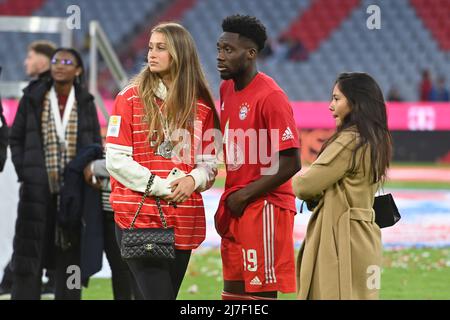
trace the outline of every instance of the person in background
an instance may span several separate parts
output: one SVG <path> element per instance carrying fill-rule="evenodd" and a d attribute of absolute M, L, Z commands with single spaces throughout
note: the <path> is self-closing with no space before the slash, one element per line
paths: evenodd
<path fill-rule="evenodd" d="M 287 54 L 287 59 L 294 62 L 298 62 L 307 60 L 309 56 L 308 50 L 307 49 L 299 39 L 291 38 L 288 39 L 288 44 L 289 48 Z"/>
<path fill-rule="evenodd" d="M 3 107 L 1 101 L 1 95 L 0 98 L 0 172 L 3 171 L 4 166 L 6 161 L 7 152 L 8 140 L 8 129 L 5 118 L 3 114 Z M 0 76 L 2 69 L 0 65 L 0 67 Z M 0 293 L 1 295 L 1 290 Z"/>
<path fill-rule="evenodd" d="M 403 99 L 400 93 L 398 88 L 396 86 L 392 86 L 388 93 L 387 99 L 385 100 L 389 101 L 398 102 L 402 102 L 403 100 Z"/>
<path fill-rule="evenodd" d="M 53 42 L 45 40 L 38 40 L 29 44 L 27 51 L 27 55 L 24 61 L 24 67 L 26 75 L 31 78 L 31 79 L 27 86 L 23 91 L 28 92 L 35 86 L 42 82 L 47 82 L 51 80 L 50 69 L 50 61 L 57 46 Z M 10 261 L 9 261 L 4 269 L 3 277 L 0 284 L 0 299 L 10 299 L 13 277 Z M 53 270 L 46 270 L 46 276 L 48 280 L 42 287 L 42 299 L 54 299 L 54 281 Z M 2 131 L 6 133 L 7 129 L 6 124 Z"/>
<path fill-rule="evenodd" d="M 420 83 L 419 86 L 419 95 L 420 101 L 429 101 L 429 98 L 432 86 L 432 83 L 429 70 L 423 70 L 422 74 L 422 78 Z"/>
<path fill-rule="evenodd" d="M 439 102 L 445 102 L 450 101 L 449 91 L 446 87 L 446 81 L 444 76 L 440 76 L 437 80 L 437 83 L 432 87 L 429 98 L 430 101 Z"/>
<path fill-rule="evenodd" d="M 13 163 L 20 183 L 21 183 L 13 255 L 11 264 L 13 272 L 12 299 L 40 299 L 42 270 L 55 268 L 59 260 L 76 261 L 76 243 L 70 253 L 55 247 L 56 235 L 56 217 L 58 210 L 59 193 L 63 183 L 62 179 L 65 166 L 76 157 L 79 149 L 94 143 L 101 144 L 100 128 L 93 96 L 88 93 L 83 80 L 83 64 L 79 53 L 71 48 L 58 48 L 51 59 L 51 81 L 42 81 L 24 91 L 24 95 L 21 100 L 10 133 L 10 144 Z M 65 279 L 69 276 L 64 269 L 59 276 L 55 274 L 55 299 L 80 299 L 82 290 L 77 289 L 69 290 Z M 69 253 L 75 255 L 68 257 Z"/>
<path fill-rule="evenodd" d="M 308 223 L 306 235 L 298 254 L 297 267 L 298 299 L 325 299 L 329 300 L 342 299 L 378 299 L 379 295 L 382 258 L 381 232 L 375 221 L 375 214 L 373 208 L 375 194 L 385 180 L 392 153 L 391 135 L 388 129 L 386 107 L 381 89 L 372 77 L 365 73 L 341 73 L 336 80 L 329 109 L 335 119 L 337 130 L 334 135 L 324 143 L 317 159 L 307 171 L 293 178 L 293 187 L 295 195 L 300 199 L 306 201 L 308 208 L 314 208 Z"/>
<path fill-rule="evenodd" d="M 51 76 L 50 71 L 50 60 L 53 56 L 56 46 L 53 42 L 45 40 L 38 40 L 33 42 L 28 46 L 27 55 L 24 61 L 24 66 L 27 76 L 31 78 L 31 80 L 27 87 L 33 86 L 41 81 L 45 80 L 49 81 Z"/>

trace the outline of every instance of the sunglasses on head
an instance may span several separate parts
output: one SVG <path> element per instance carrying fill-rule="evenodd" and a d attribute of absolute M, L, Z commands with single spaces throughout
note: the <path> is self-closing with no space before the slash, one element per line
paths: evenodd
<path fill-rule="evenodd" d="M 74 61 L 70 59 L 58 59 L 54 58 L 51 60 L 51 64 L 55 65 L 59 63 L 59 64 L 64 65 L 71 65 L 69 66 L 75 65 Z"/>

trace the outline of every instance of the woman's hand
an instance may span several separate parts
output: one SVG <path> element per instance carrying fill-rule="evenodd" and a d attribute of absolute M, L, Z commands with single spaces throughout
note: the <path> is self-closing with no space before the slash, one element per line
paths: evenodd
<path fill-rule="evenodd" d="M 166 202 L 178 203 L 186 201 L 191 195 L 195 190 L 195 182 L 192 176 L 189 175 L 182 178 L 173 181 L 169 184 L 172 188 L 172 194 L 163 198 Z"/>

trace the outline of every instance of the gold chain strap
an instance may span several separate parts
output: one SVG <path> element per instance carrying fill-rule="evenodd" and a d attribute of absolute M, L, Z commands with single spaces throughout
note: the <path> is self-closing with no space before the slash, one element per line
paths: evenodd
<path fill-rule="evenodd" d="M 158 197 L 156 197 L 156 201 L 160 216 L 160 218 L 162 222 L 164 228 L 167 228 L 167 224 L 161 207 L 160 202 L 160 198 Z"/>

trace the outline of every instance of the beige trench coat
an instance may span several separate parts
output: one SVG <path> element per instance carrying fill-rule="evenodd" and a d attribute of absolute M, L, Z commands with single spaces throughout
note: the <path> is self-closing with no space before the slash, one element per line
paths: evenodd
<path fill-rule="evenodd" d="M 378 299 L 380 283 L 382 252 L 381 233 L 379 228 L 374 221 L 374 212 L 372 208 L 376 191 L 378 186 L 372 183 L 368 173 L 370 169 L 370 149 L 360 148 L 357 154 L 357 173 L 351 176 L 348 171 L 351 164 L 351 154 L 358 140 L 356 131 L 343 131 L 337 139 L 329 145 L 305 173 L 293 179 L 293 189 L 297 197 L 303 200 L 309 200 L 320 197 L 319 203 L 312 214 L 307 227 L 306 236 L 299 253 L 297 261 L 297 291 L 298 299 Z M 364 152 L 364 162 L 362 157 Z"/>

